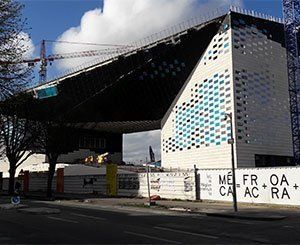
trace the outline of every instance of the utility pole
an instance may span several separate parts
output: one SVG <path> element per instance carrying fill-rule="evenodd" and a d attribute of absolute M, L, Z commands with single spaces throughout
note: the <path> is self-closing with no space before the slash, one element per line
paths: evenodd
<path fill-rule="evenodd" d="M 196 165 L 194 165 L 194 169 L 195 185 L 195 196 L 196 200 L 200 200 L 200 189 L 199 185 L 200 183 L 198 174 L 198 170 L 199 170 Z"/>
<path fill-rule="evenodd" d="M 232 138 L 228 139 L 228 142 L 231 146 L 231 154 L 232 172 L 232 179 L 233 197 L 233 206 L 234 212 L 238 212 L 237 201 L 236 184 L 235 166 L 234 155 L 234 141 L 233 130 L 233 126 L 232 113 L 226 113 L 225 118 L 226 121 L 229 117 L 231 133 L 231 137 Z"/>
<path fill-rule="evenodd" d="M 150 167 L 147 163 L 146 167 L 147 169 L 147 182 L 148 192 L 148 196 L 149 206 L 151 206 L 151 200 L 150 185 L 150 178 L 149 174 L 150 170 L 149 171 Z"/>

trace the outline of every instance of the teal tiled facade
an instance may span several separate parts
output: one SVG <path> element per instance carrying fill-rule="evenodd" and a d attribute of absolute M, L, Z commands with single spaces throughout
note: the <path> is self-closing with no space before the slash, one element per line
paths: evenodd
<path fill-rule="evenodd" d="M 178 151 L 187 149 L 212 146 L 213 145 L 220 146 L 222 142 L 226 142 L 230 136 L 230 126 L 224 119 L 225 112 L 229 109 L 231 101 L 230 98 L 230 76 L 228 70 L 226 70 L 222 73 L 216 73 L 211 77 L 205 79 L 194 84 L 190 91 L 191 99 L 174 107 L 175 117 L 173 123 L 173 133 L 174 137 L 168 139 L 163 142 L 163 147 L 165 152 L 172 151 Z"/>

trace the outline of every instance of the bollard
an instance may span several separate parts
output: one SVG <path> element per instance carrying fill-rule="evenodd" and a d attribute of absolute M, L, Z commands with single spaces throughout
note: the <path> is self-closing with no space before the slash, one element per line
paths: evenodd
<path fill-rule="evenodd" d="M 23 182 L 23 190 L 24 194 L 28 193 L 29 191 L 29 171 L 25 171 L 24 173 Z"/>
<path fill-rule="evenodd" d="M 64 170 L 63 168 L 59 168 L 57 169 L 56 180 L 56 192 L 59 193 L 64 193 Z"/>
<path fill-rule="evenodd" d="M 4 190 L 3 189 L 3 172 L 0 172 L 0 191 Z"/>

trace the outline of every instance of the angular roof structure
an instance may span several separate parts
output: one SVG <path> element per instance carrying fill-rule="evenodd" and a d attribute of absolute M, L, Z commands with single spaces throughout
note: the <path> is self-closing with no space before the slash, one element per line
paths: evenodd
<path fill-rule="evenodd" d="M 33 101 L 31 105 L 32 117 L 38 120 L 63 120 L 67 125 L 78 128 L 121 133 L 137 132 L 161 128 L 161 121 L 196 65 L 203 53 L 229 13 L 228 9 L 217 12 L 212 15 L 183 23 L 167 31 L 155 35 L 147 39 L 147 43 L 134 43 L 135 49 L 127 50 L 120 54 L 98 62 L 93 65 L 89 66 L 28 90 L 36 94 L 43 90 L 55 87 L 57 92 L 46 98 Z M 263 19 L 274 20 L 274 18 L 232 7 L 233 11 Z"/>

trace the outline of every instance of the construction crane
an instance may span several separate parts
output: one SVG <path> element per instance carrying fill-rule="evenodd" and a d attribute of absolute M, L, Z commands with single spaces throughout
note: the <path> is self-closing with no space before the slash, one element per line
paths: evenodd
<path fill-rule="evenodd" d="M 106 55 L 119 54 L 123 53 L 125 51 L 129 51 L 133 46 L 126 45 L 108 44 L 86 43 L 76 42 L 62 41 L 42 40 L 40 48 L 40 57 L 32 59 L 26 59 L 14 62 L 0 61 L 0 64 L 7 63 L 5 64 L 16 63 L 26 63 L 30 66 L 34 66 L 35 64 L 40 62 L 39 77 L 39 83 L 45 83 L 47 79 L 47 68 L 48 64 L 56 60 L 74 58 L 89 57 Z M 89 45 L 109 47 L 101 50 L 92 50 L 76 52 L 69 53 L 59 54 L 46 55 L 46 42 L 50 43 L 51 42 L 65 43 L 70 44 Z"/>
<path fill-rule="evenodd" d="M 41 83 L 46 82 L 47 76 L 47 68 L 48 62 L 51 62 L 55 60 L 73 58 L 88 57 L 105 55 L 114 54 L 118 54 L 129 49 L 131 46 L 126 45 L 110 44 L 85 43 L 78 42 L 62 41 L 42 40 L 41 43 L 40 53 L 40 57 L 37 62 L 41 62 L 40 66 L 39 75 L 39 79 Z M 114 47 L 114 49 L 110 48 L 109 48 L 102 50 L 93 50 L 77 52 L 61 54 L 55 54 L 47 56 L 46 55 L 46 42 L 51 43 L 49 42 L 54 43 L 54 42 L 59 43 L 76 44 L 85 45 L 103 46 L 110 47 Z"/>
<path fill-rule="evenodd" d="M 300 165 L 300 141 L 299 118 L 299 99 L 300 77 L 299 47 L 298 44 L 298 35 L 300 24 L 300 0 L 283 0 L 284 30 L 285 28 L 285 38 L 287 57 L 288 80 L 289 90 L 289 95 L 291 118 L 292 137 L 294 157 L 296 165 Z"/>

